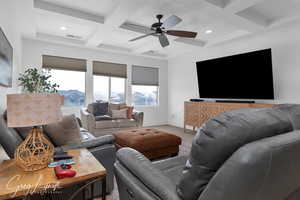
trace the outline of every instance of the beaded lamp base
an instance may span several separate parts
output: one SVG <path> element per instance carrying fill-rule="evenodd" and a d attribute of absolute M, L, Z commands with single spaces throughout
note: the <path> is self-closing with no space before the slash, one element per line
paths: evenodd
<path fill-rule="evenodd" d="M 28 135 L 24 141 L 19 145 L 15 152 L 15 158 L 16 162 L 20 168 L 21 167 L 24 171 L 33 171 L 45 168 L 48 164 L 53 156 L 54 150 L 54 148 L 52 144 L 47 140 L 43 134 L 42 130 L 38 128 L 34 128 L 30 130 Z"/>

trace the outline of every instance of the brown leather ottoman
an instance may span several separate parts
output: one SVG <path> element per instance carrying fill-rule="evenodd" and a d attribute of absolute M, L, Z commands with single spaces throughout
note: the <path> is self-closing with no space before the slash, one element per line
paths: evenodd
<path fill-rule="evenodd" d="M 113 134 L 116 138 L 116 144 L 117 148 L 128 147 L 132 148 L 140 152 L 150 159 L 154 159 L 167 156 L 174 156 L 178 154 L 179 150 L 179 145 L 181 145 L 181 138 L 173 134 L 150 128 L 139 128 L 141 129 L 126 130 L 120 131 Z"/>

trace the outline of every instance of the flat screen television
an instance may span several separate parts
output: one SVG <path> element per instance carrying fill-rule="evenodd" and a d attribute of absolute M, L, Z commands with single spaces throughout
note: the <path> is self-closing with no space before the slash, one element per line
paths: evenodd
<path fill-rule="evenodd" d="M 272 56 L 271 49 L 266 49 L 242 54 L 209 60 L 197 62 L 198 88 L 199 88 L 200 98 L 213 99 L 234 99 L 232 100 L 241 99 L 253 100 L 260 99 L 274 99 L 273 77 L 272 66 Z"/>
<path fill-rule="evenodd" d="M 13 62 L 13 49 L 1 28 L 0 29 L 0 86 L 9 87 L 13 86 L 12 85 L 12 80 Z"/>

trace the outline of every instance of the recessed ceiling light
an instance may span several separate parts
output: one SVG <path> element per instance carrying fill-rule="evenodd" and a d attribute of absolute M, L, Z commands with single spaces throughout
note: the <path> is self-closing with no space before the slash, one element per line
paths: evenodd
<path fill-rule="evenodd" d="M 209 29 L 210 30 L 206 30 L 205 33 L 207 34 L 211 34 L 213 31 Z"/>
<path fill-rule="evenodd" d="M 64 26 L 60 27 L 60 29 L 64 31 L 64 30 L 68 29 Z"/>

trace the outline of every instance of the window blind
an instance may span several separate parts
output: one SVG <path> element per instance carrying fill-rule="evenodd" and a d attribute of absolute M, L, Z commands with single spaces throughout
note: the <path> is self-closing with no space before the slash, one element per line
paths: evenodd
<path fill-rule="evenodd" d="M 127 66 L 126 64 L 122 64 L 112 63 L 107 62 L 93 61 L 93 73 L 94 75 L 98 75 L 114 77 L 127 78 Z"/>
<path fill-rule="evenodd" d="M 133 65 L 132 68 L 132 84 L 135 85 L 141 85 L 158 86 L 159 84 L 159 70 L 158 68 L 150 67 L 137 66 Z"/>
<path fill-rule="evenodd" d="M 57 69 L 64 70 L 79 71 L 86 72 L 86 60 L 82 59 L 70 58 L 54 56 L 44 55 L 42 57 L 42 67 L 48 69 Z"/>

